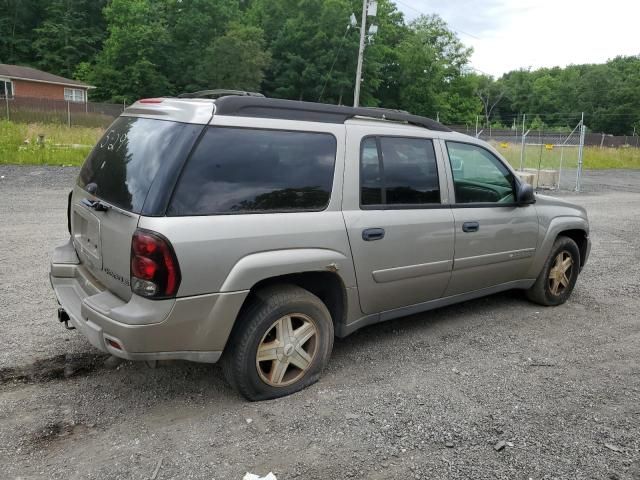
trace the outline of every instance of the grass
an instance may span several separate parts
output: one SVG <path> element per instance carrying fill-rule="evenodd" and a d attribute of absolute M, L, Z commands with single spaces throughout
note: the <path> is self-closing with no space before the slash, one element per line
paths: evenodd
<path fill-rule="evenodd" d="M 640 169 L 640 148 L 614 148 L 584 147 L 583 168 L 588 170 L 609 169 Z M 528 168 L 559 169 L 562 160 L 562 168 L 576 169 L 578 164 L 578 147 L 555 147 L 549 150 L 545 147 L 529 145 L 525 147 L 524 167 Z M 514 144 L 498 144 L 493 145 L 510 163 L 515 168 L 519 168 L 521 160 L 521 146 Z"/>
<path fill-rule="evenodd" d="M 104 129 L 97 127 L 69 127 L 58 124 L 0 122 L 0 164 L 81 165 L 93 146 L 102 135 Z M 612 148 L 584 147 L 584 169 L 640 169 L 640 148 Z M 578 147 L 554 148 L 550 150 L 539 146 L 526 146 L 524 167 L 529 168 L 540 168 L 559 169 L 561 157 L 563 168 L 576 168 L 578 163 Z M 520 144 L 493 144 L 516 169 L 520 167 Z M 44 135 L 44 145 L 38 143 L 38 135 Z"/>
<path fill-rule="evenodd" d="M 103 128 L 79 127 L 69 127 L 57 124 L 23 123 L 16 123 L 5 121 L 0 121 L 0 164 L 59 165 L 81 165 L 93 146 L 103 134 Z M 39 143 L 39 135 L 44 135 L 44 143 Z"/>

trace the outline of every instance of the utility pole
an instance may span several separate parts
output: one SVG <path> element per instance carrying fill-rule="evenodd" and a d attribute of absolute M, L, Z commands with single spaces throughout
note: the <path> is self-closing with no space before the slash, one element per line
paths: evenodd
<path fill-rule="evenodd" d="M 359 103 L 360 95 L 362 70 L 364 53 L 365 45 L 366 23 L 367 16 L 368 0 L 363 0 L 363 4 L 362 17 L 360 28 L 360 40 L 357 67 L 355 88 L 354 97 L 354 107 L 358 107 Z"/>
<path fill-rule="evenodd" d="M 359 106 L 362 77 L 362 70 L 364 58 L 365 42 L 367 30 L 366 29 L 366 24 L 367 16 L 375 17 L 377 13 L 377 0 L 363 0 L 363 5 L 362 18 L 360 28 L 360 40 L 358 58 L 355 87 L 354 96 L 354 108 Z M 373 36 L 377 31 L 377 25 L 371 25 L 369 32 L 370 36 Z"/>

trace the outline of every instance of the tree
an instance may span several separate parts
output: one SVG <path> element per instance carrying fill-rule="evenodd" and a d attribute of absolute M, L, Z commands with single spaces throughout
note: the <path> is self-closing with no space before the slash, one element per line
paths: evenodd
<path fill-rule="evenodd" d="M 444 121 L 465 121 L 474 116 L 478 109 L 478 102 L 472 99 L 473 77 L 465 70 L 472 51 L 463 45 L 456 35 L 438 15 L 420 16 L 410 26 L 397 48 L 398 62 L 397 84 L 398 90 L 398 107 L 419 114 L 435 117 L 439 115 Z"/>
<path fill-rule="evenodd" d="M 505 94 L 505 90 L 499 82 L 494 82 L 492 78 L 486 75 L 479 75 L 475 93 L 482 103 L 482 108 L 485 120 L 485 125 L 491 125 L 491 116 L 495 108 L 503 98 Z"/>
<path fill-rule="evenodd" d="M 0 63 L 35 65 L 35 55 L 33 51 L 34 31 L 42 20 L 44 0 L 0 0 Z"/>
<path fill-rule="evenodd" d="M 36 38 L 32 45 L 37 59 L 37 66 L 42 69 L 66 77 L 72 77 L 76 68 L 79 63 L 92 60 L 95 55 L 99 50 L 104 36 L 104 23 L 101 11 L 105 4 L 105 0 L 52 0 L 45 9 L 45 18 L 39 27 L 35 29 Z"/>
<path fill-rule="evenodd" d="M 335 101 L 352 89 L 353 81 L 348 79 L 347 74 L 351 69 L 349 64 L 353 65 L 353 75 L 355 76 L 355 57 L 348 52 L 353 48 L 357 49 L 357 36 L 354 31 L 346 32 L 351 12 L 348 0 L 329 0 L 321 2 L 316 0 L 303 0 L 296 2 L 289 0 L 256 0 L 248 14 L 251 21 L 264 25 L 266 38 L 273 57 L 272 63 L 266 75 L 264 87 L 266 95 L 284 98 L 317 101 L 322 93 L 323 85 L 328 84 L 323 96 L 326 101 Z M 327 78 L 335 58 L 336 62 L 330 78 Z"/>
<path fill-rule="evenodd" d="M 177 92 L 191 91 L 210 87 L 210 82 L 203 83 L 198 81 L 199 72 L 205 51 L 212 45 L 215 40 L 225 35 L 231 22 L 239 23 L 241 19 L 239 0 L 164 0 L 164 12 L 169 40 L 167 46 L 167 64 L 163 65 L 163 70 L 174 86 Z"/>
<path fill-rule="evenodd" d="M 89 78 L 85 79 L 97 86 L 94 97 L 99 99 L 131 102 L 143 96 L 157 96 L 166 95 L 173 90 L 172 85 L 163 71 L 170 62 L 169 53 L 169 38 L 163 8 L 164 4 L 159 0 L 112 0 L 104 11 L 108 26 L 108 36 L 93 68 L 81 67 L 81 71 L 89 72 Z"/>
<path fill-rule="evenodd" d="M 197 73 L 198 82 L 206 88 L 221 88 L 259 91 L 264 77 L 264 72 L 270 61 L 271 57 L 269 52 L 265 51 L 263 33 L 259 28 L 238 24 L 234 24 L 224 36 L 216 38 L 206 50 L 204 54 Z"/>

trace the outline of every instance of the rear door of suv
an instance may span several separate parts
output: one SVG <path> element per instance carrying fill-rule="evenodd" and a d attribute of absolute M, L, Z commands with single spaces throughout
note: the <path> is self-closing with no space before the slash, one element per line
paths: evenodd
<path fill-rule="evenodd" d="M 140 215 L 163 215 L 174 180 L 185 158 L 204 126 L 150 118 L 122 116 L 113 123 L 92 151 L 82 167 L 71 201 L 70 221 L 73 244 L 83 265 L 101 284 L 122 299 L 127 300 L 131 297 L 130 278 L 130 257 L 132 236 L 137 227 Z"/>
<path fill-rule="evenodd" d="M 355 266 L 361 307 L 364 313 L 369 314 L 390 310 L 440 298 L 446 289 L 452 271 L 454 235 L 454 218 L 448 203 L 447 184 L 439 148 L 433 139 L 425 136 L 425 131 L 417 128 L 390 128 L 363 121 L 347 126 L 347 149 L 343 211 Z"/>

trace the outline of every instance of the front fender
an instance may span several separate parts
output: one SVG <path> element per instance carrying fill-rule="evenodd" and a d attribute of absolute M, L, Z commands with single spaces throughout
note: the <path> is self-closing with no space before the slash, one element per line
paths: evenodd
<path fill-rule="evenodd" d="M 569 230 L 581 230 L 588 234 L 589 230 L 589 226 L 588 221 L 584 218 L 576 216 L 559 216 L 551 219 L 542 239 L 539 245 L 535 259 L 528 274 L 528 278 L 537 278 L 545 263 L 551 251 L 553 244 L 560 233 Z"/>
<path fill-rule="evenodd" d="M 339 274 L 346 288 L 355 287 L 355 275 L 351 259 L 337 251 L 326 249 L 290 249 L 260 252 L 248 255 L 239 260 L 233 267 L 224 282 L 220 290 L 222 292 L 228 292 L 251 289 L 257 283 L 266 279 L 284 275 L 313 271 L 330 271 Z"/>

